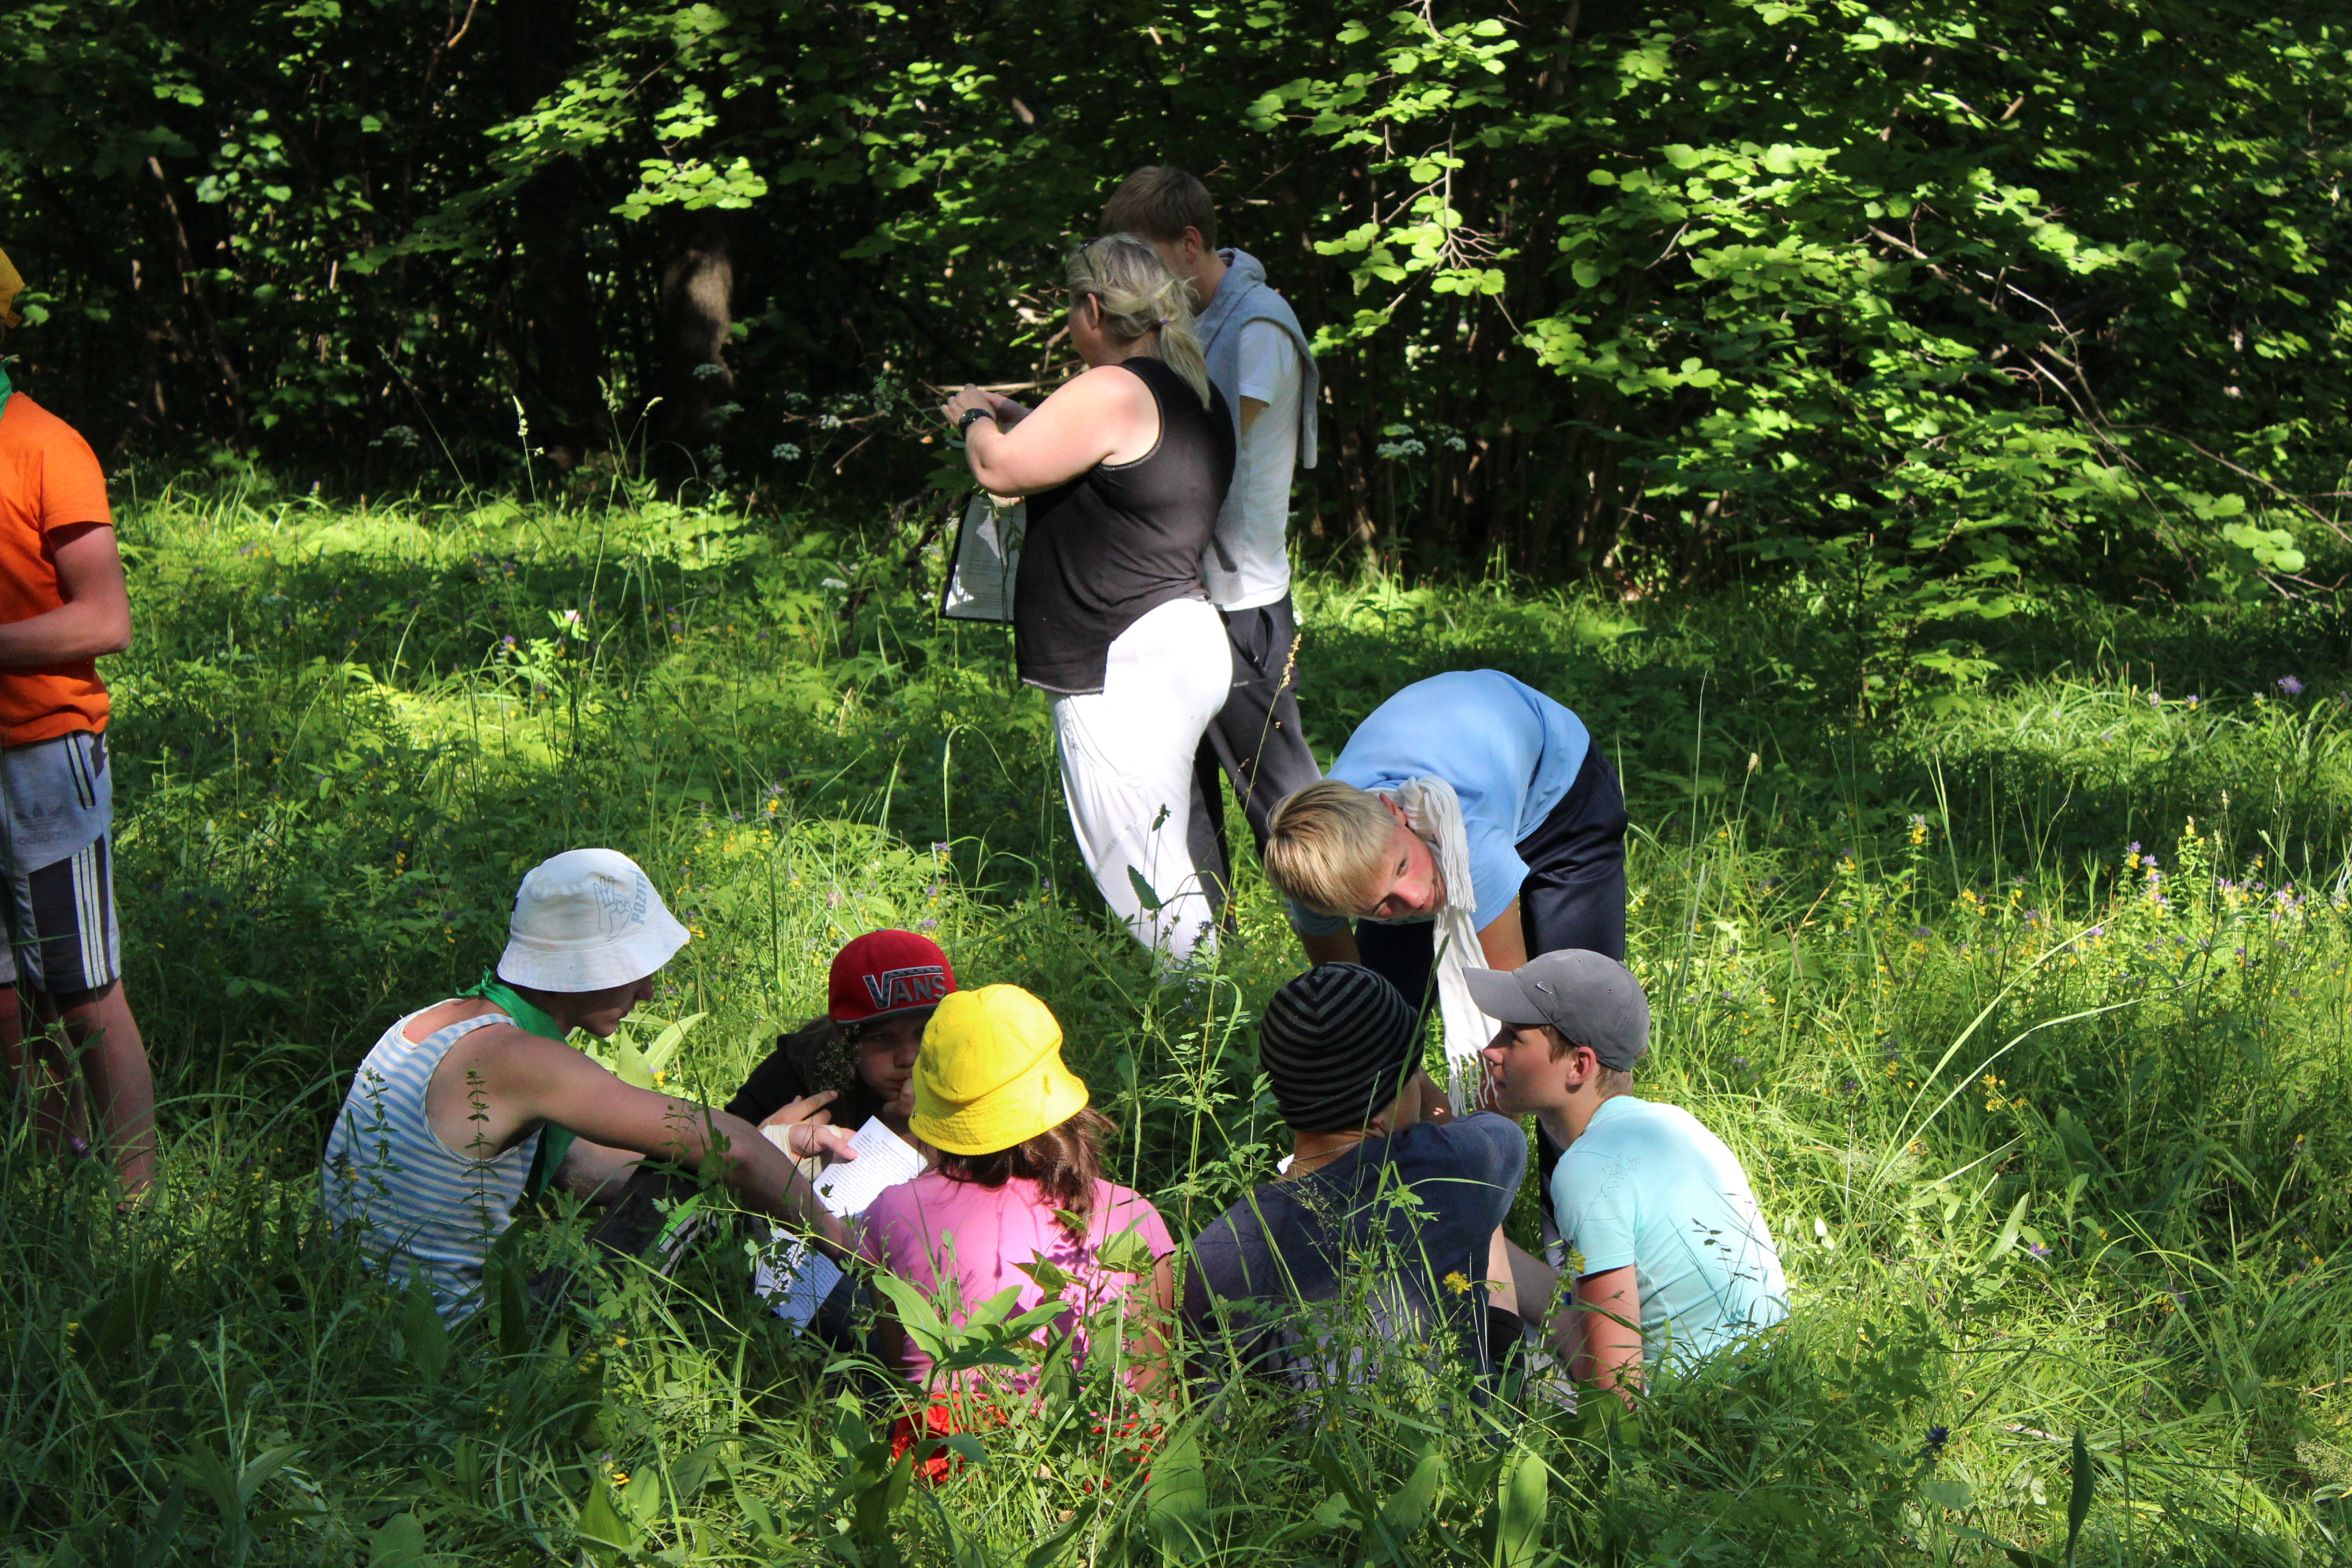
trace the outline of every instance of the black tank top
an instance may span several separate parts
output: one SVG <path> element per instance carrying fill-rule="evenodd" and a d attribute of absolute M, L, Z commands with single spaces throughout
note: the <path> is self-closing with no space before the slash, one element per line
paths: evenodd
<path fill-rule="evenodd" d="M 1206 408 L 1181 375 L 1156 358 L 1138 357 L 1120 363 L 1150 388 L 1158 405 L 1160 435 L 1151 451 L 1129 464 L 1101 464 L 1052 489 L 1029 497 L 1015 591 L 1016 662 L 1024 682 L 1059 694 L 1097 693 L 1104 688 L 1108 645 L 1146 613 L 1175 599 L 1205 597 L 1201 564 L 1234 473 L 1236 446 L 1233 421 L 1221 395 L 1213 387 Z"/>

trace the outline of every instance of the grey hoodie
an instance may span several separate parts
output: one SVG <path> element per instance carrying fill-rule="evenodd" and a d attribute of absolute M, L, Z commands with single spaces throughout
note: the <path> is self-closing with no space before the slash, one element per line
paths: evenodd
<path fill-rule="evenodd" d="M 1220 252 L 1229 267 L 1207 309 L 1197 319 L 1196 329 L 1203 344 L 1210 380 L 1223 392 L 1239 436 L 1239 356 L 1243 324 L 1255 319 L 1274 321 L 1291 336 L 1297 349 L 1301 363 L 1297 467 L 1313 468 L 1317 462 L 1317 411 L 1319 399 L 1319 380 L 1310 345 L 1289 303 L 1266 283 L 1264 265 L 1244 252 L 1230 247 Z"/>

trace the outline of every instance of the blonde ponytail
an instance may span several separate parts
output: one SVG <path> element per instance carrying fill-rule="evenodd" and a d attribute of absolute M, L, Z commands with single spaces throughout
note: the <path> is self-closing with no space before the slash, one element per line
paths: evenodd
<path fill-rule="evenodd" d="M 1160 357 L 1191 386 L 1206 408 L 1211 401 L 1204 352 L 1196 331 L 1189 285 L 1171 272 L 1151 244 L 1133 234 L 1118 233 L 1099 237 L 1071 256 L 1065 271 L 1073 294 L 1095 296 L 1100 302 L 1105 333 L 1129 343 L 1156 330 L 1160 332 Z"/>

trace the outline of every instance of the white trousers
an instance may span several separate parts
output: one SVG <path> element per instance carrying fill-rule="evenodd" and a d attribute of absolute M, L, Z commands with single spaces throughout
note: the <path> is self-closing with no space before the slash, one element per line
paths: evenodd
<path fill-rule="evenodd" d="M 1223 621 L 1209 602 L 1187 599 L 1163 604 L 1137 621 L 1110 644 L 1103 691 L 1057 698 L 1052 708 L 1072 826 L 1085 861 L 1105 900 L 1143 944 L 1178 963 L 1214 946 L 1214 916 L 1187 844 L 1193 761 L 1203 733 L 1231 690 L 1233 659 Z M 1160 906 L 1150 909 L 1134 884 L 1139 876 Z"/>

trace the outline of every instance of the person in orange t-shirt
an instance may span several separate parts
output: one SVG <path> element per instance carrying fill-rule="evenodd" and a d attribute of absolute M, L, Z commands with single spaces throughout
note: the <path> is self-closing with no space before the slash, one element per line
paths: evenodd
<path fill-rule="evenodd" d="M 47 1142 L 83 1152 L 92 1121 L 108 1143 L 125 1193 L 137 1197 L 153 1183 L 156 1163 L 152 1079 L 138 1026 L 121 985 L 121 942 L 112 888 L 111 786 L 105 739 L 110 700 L 94 659 L 128 647 L 131 614 L 102 471 L 83 437 L 14 387 L 0 363 L 0 918 L 8 940 L 0 952 L 0 982 L 19 987 L 19 1006 L 0 1006 L 0 1046 L 31 1093 L 37 1127 Z M 12 304 L 23 280 L 0 254 L 0 330 L 19 324 Z M 26 1049 L 26 1013 L 38 1029 Z"/>

